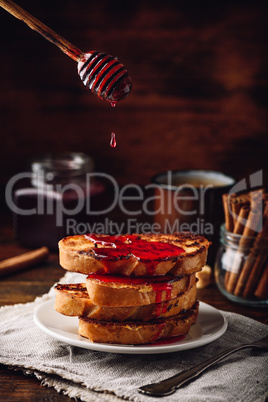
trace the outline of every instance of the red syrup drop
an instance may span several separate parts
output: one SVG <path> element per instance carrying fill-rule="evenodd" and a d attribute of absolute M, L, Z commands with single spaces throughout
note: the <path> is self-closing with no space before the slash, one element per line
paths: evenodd
<path fill-rule="evenodd" d="M 101 259 L 111 261 L 116 261 L 123 258 L 133 257 L 145 264 L 148 276 L 154 276 L 155 268 L 159 262 L 171 260 L 177 257 L 184 252 L 184 249 L 171 244 L 159 241 L 148 241 L 140 238 L 140 236 L 135 235 L 119 236 L 121 235 L 113 236 L 108 235 L 99 237 L 94 234 L 87 234 L 86 237 L 97 245 L 99 244 L 105 246 L 105 248 L 101 247 L 101 248 L 96 247 L 92 250 L 96 256 Z"/>
<path fill-rule="evenodd" d="M 115 133 L 111 133 L 111 135 L 110 146 L 114 148 L 116 147 L 116 142 Z M 115 107 L 117 103 L 116 101 L 110 101 L 110 105 L 113 107 Z"/>
<path fill-rule="evenodd" d="M 116 142 L 115 133 L 111 133 L 111 135 L 110 146 L 114 148 L 116 147 Z"/>

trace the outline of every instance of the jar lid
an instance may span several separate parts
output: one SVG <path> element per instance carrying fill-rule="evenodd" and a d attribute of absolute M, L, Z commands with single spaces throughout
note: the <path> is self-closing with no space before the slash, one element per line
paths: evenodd
<path fill-rule="evenodd" d="M 73 180 L 93 171 L 93 160 L 87 155 L 83 153 L 61 153 L 57 154 L 45 154 L 36 156 L 31 162 L 31 167 L 33 175 L 32 179 L 32 183 L 36 185 L 36 181 L 40 182 L 41 179 L 45 182 L 62 182 L 66 181 Z"/>

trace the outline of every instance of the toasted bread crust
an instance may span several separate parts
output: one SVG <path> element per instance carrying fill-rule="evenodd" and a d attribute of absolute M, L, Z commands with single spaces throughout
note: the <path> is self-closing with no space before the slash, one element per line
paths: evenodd
<path fill-rule="evenodd" d="M 68 316 L 82 316 L 82 315 L 87 317 L 91 315 L 91 310 L 95 307 L 92 303 L 88 295 L 87 289 L 85 283 L 81 283 L 77 284 L 58 284 L 54 287 L 56 296 L 55 299 L 55 304 L 54 306 L 55 310 L 61 314 Z"/>
<path fill-rule="evenodd" d="M 98 274 L 118 274 L 128 276 L 146 276 L 150 275 L 146 264 L 132 255 L 124 256 L 112 260 L 101 258 L 94 253 L 94 248 L 105 247 L 105 245 L 97 244 L 92 241 L 85 235 L 68 236 L 59 242 L 59 251 L 60 263 L 63 268 L 67 270 L 87 274 L 95 273 Z M 170 274 L 174 275 L 191 274 L 200 271 L 206 262 L 207 256 L 207 251 L 210 244 L 204 237 L 192 234 L 179 233 L 175 233 L 171 235 L 147 233 L 149 234 L 136 235 L 141 239 L 150 242 L 159 241 L 173 245 L 184 249 L 184 252 L 176 256 L 166 256 L 163 260 L 159 259 L 155 261 L 155 266 L 153 271 L 153 275 L 163 275 Z M 102 235 L 98 235 L 100 239 Z"/>
<path fill-rule="evenodd" d="M 176 277 L 161 277 L 161 282 L 156 280 L 157 278 L 138 278 L 143 281 L 138 283 L 132 282 L 128 284 L 123 284 L 119 282 L 107 282 L 100 279 L 95 279 L 93 274 L 86 278 L 86 287 L 92 303 L 101 306 L 110 306 L 117 307 L 122 306 L 126 307 L 133 306 L 140 306 L 165 301 L 176 298 L 179 294 L 184 292 L 191 288 L 196 282 L 195 274 Z M 97 278 L 104 278 L 107 276 L 97 276 Z"/>
<path fill-rule="evenodd" d="M 194 307 L 183 314 L 181 314 L 167 318 L 163 318 L 146 322 L 135 322 L 131 321 L 127 322 L 114 322 L 100 321 L 82 317 L 79 318 L 79 328 L 78 333 L 82 336 L 87 338 L 92 342 L 133 345 L 141 344 L 152 343 L 160 339 L 172 337 L 174 336 L 185 335 L 189 332 L 191 326 L 196 322 L 198 314 L 198 303 L 196 303 Z"/>
<path fill-rule="evenodd" d="M 71 316 L 81 316 L 98 320 L 107 321 L 125 321 L 129 320 L 140 321 L 146 321 L 161 317 L 169 317 L 179 314 L 181 311 L 190 309 L 196 303 L 196 284 L 184 293 L 180 294 L 174 299 L 164 302 L 151 304 L 149 305 L 125 307 L 102 307 L 92 304 L 87 292 L 86 285 L 82 283 L 83 284 L 75 284 L 63 285 L 59 284 L 55 286 L 56 295 L 55 304 L 55 310 L 64 315 Z"/>

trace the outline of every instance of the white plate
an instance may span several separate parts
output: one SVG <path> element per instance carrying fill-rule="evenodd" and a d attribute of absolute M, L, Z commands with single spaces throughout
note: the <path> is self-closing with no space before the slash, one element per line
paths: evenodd
<path fill-rule="evenodd" d="M 167 353 L 195 348 L 209 343 L 217 339 L 224 334 L 227 328 L 227 322 L 224 316 L 215 308 L 207 304 L 200 302 L 199 313 L 197 323 L 192 326 L 188 334 L 184 339 L 171 343 L 167 341 L 166 344 L 161 340 L 161 344 L 131 345 L 120 345 L 101 343 L 92 343 L 89 340 L 78 335 L 78 318 L 65 316 L 58 313 L 54 310 L 54 300 L 52 299 L 37 307 L 34 314 L 34 320 L 37 326 L 45 332 L 54 338 L 61 341 L 78 347 L 105 352 L 131 354 L 152 354 Z"/>

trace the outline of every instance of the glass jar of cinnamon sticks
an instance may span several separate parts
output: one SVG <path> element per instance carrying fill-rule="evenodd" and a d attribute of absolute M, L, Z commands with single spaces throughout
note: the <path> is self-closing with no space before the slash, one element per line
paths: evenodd
<path fill-rule="evenodd" d="M 225 194 L 223 197 L 225 216 L 225 224 L 222 225 L 220 231 L 220 241 L 221 245 L 218 251 L 215 263 L 215 280 L 220 291 L 230 300 L 251 306 L 268 306 L 268 204 L 263 189 L 240 195 L 232 194 Z"/>

